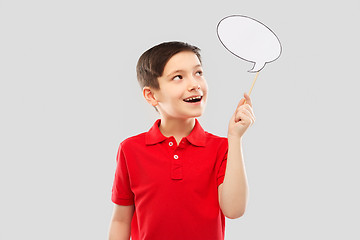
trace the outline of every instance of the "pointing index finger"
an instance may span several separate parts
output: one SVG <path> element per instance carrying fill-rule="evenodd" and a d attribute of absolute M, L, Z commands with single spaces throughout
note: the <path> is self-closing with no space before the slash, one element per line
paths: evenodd
<path fill-rule="evenodd" d="M 252 108 L 252 104 L 250 96 L 245 92 L 244 94 L 245 100 L 244 104 L 246 104 L 246 103 L 250 105 Z"/>
<path fill-rule="evenodd" d="M 239 102 L 237 106 L 237 108 L 244 104 L 245 104 L 246 100 L 247 99 L 242 98 Z"/>

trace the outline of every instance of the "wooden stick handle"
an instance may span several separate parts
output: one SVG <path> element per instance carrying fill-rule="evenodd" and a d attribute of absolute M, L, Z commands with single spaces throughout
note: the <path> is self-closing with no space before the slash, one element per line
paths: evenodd
<path fill-rule="evenodd" d="M 252 90 L 256 81 L 259 74 L 259 71 L 258 71 L 254 79 L 250 90 L 248 95 L 250 96 Z M 246 99 L 244 103 L 245 105 L 246 103 Z"/>

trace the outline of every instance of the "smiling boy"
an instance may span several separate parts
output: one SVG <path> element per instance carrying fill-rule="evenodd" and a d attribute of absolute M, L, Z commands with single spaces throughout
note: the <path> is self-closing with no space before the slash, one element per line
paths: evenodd
<path fill-rule="evenodd" d="M 245 92 L 229 122 L 227 138 L 217 136 L 203 130 L 196 117 L 200 117 L 205 109 L 208 93 L 208 86 L 204 77 L 199 48 L 182 42 L 168 42 L 157 45 L 143 53 L 137 64 L 137 75 L 143 95 L 147 102 L 153 106 L 160 115 L 148 132 L 129 137 L 120 143 L 117 158 L 117 165 L 112 192 L 112 200 L 115 204 L 109 232 L 109 239 L 114 240 L 127 239 L 138 240 L 186 240 L 190 239 L 223 240 L 225 233 L 225 216 L 234 219 L 243 216 L 247 203 L 248 187 L 242 152 L 242 139 L 245 132 L 255 121 L 250 97 Z"/>

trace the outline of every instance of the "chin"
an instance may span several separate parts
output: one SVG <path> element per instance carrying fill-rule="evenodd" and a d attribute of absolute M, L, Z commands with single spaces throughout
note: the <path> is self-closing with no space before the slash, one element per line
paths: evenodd
<path fill-rule="evenodd" d="M 202 116 L 204 111 L 200 111 L 202 112 L 196 113 L 192 116 L 194 117 L 198 117 Z"/>

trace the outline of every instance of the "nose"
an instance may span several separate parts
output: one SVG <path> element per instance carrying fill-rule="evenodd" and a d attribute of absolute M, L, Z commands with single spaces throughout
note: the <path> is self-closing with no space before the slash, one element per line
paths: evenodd
<path fill-rule="evenodd" d="M 199 90 L 200 89 L 200 85 L 197 80 L 193 77 L 191 77 L 190 82 L 190 86 L 189 91 L 195 90 Z"/>

